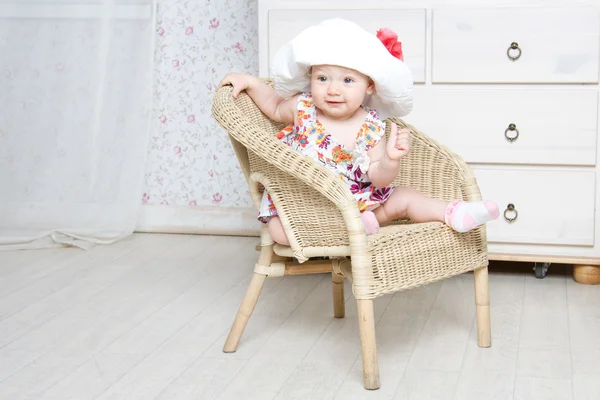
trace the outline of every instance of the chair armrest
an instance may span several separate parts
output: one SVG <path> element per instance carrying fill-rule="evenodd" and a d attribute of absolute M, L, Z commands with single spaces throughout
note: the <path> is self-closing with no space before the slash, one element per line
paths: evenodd
<path fill-rule="evenodd" d="M 278 130 L 279 126 L 259 112 L 251 98 L 245 93 L 241 93 L 236 100 L 232 100 L 232 86 L 225 86 L 218 89 L 213 101 L 213 114 L 217 122 L 227 131 L 231 138 L 246 148 L 251 162 L 254 166 L 245 171 L 255 203 L 260 197 L 256 192 L 256 181 L 267 187 L 278 211 L 294 252 L 299 254 L 298 260 L 302 260 L 301 249 L 307 247 L 350 246 L 351 252 L 357 249 L 366 249 L 367 240 L 362 219 L 355 200 L 348 187 L 336 176 L 309 156 L 303 155 L 276 139 L 274 133 Z M 323 197 L 333 203 L 335 209 L 321 201 Z M 242 150 L 237 147 L 236 154 Z"/>
<path fill-rule="evenodd" d="M 249 96 L 243 91 L 236 100 L 232 102 L 232 86 L 225 86 L 218 89 L 213 101 L 212 112 L 217 122 L 236 140 L 252 151 L 261 158 L 285 172 L 312 187 L 340 208 L 350 203 L 355 204 L 355 200 L 347 187 L 324 167 L 320 165 L 310 157 L 301 154 L 278 140 L 266 130 L 259 129 L 249 118 L 244 118 L 244 110 L 256 107 Z"/>

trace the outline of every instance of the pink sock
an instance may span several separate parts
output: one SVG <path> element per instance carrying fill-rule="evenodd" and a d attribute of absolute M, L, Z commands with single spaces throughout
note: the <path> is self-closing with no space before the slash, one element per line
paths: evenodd
<path fill-rule="evenodd" d="M 495 219 L 499 216 L 499 211 L 497 205 L 490 201 L 465 202 L 465 201 L 457 200 L 450 202 L 445 211 L 444 219 L 447 225 L 448 225 L 457 232 L 467 232 L 483 224 Z"/>
<path fill-rule="evenodd" d="M 368 236 L 369 235 L 376 234 L 379 230 L 379 223 L 375 215 L 372 211 L 364 211 L 361 215 L 365 229 L 365 230 Z"/>

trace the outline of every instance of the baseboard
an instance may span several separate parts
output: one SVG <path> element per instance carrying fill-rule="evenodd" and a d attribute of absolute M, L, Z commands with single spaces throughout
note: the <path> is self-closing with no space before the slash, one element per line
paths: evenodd
<path fill-rule="evenodd" d="M 161 233 L 203 234 L 218 235 L 253 236 L 259 236 L 261 225 L 256 219 L 257 211 L 253 208 L 237 208 L 202 206 L 178 206 L 156 205 L 144 205 L 141 209 L 136 232 Z"/>

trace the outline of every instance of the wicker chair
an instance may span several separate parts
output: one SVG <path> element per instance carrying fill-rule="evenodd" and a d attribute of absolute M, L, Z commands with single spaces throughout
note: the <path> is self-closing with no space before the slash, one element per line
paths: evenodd
<path fill-rule="evenodd" d="M 474 270 L 478 339 L 479 347 L 489 347 L 491 342 L 488 284 L 486 226 L 467 233 L 457 233 L 441 223 L 411 223 L 407 221 L 397 221 L 381 228 L 378 234 L 367 236 L 354 198 L 343 182 L 309 157 L 298 153 L 276 139 L 275 135 L 283 126 L 268 119 L 244 92 L 233 100 L 231 85 L 219 89 L 214 98 L 212 112 L 217 121 L 228 133 L 242 170 L 247 180 L 253 202 L 258 209 L 264 187 L 270 193 L 290 242 L 290 247 L 274 244 L 265 227 L 262 228 L 260 252 L 251 282 L 239 309 L 223 350 L 227 352 L 235 352 L 243 332 L 256 304 L 266 277 L 310 273 L 332 273 L 334 317 L 344 317 L 343 278 L 348 279 L 357 302 L 364 382 L 365 389 L 377 389 L 380 385 L 376 349 L 373 299 L 386 294 L 408 289 Z M 410 129 L 412 144 L 410 154 L 402 160 L 400 174 L 393 184 L 411 186 L 428 195 L 444 199 L 480 200 L 481 196 L 474 176 L 462 159 L 398 118 L 391 118 L 398 126 Z M 388 120 L 386 134 L 391 128 Z"/>

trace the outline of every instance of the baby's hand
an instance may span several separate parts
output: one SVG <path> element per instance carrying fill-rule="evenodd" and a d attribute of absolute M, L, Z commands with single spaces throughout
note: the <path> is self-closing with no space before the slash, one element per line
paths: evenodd
<path fill-rule="evenodd" d="M 410 132 L 408 129 L 404 129 L 398 130 L 397 124 L 392 123 L 391 131 L 388 143 L 386 149 L 386 154 L 389 159 L 394 161 L 399 160 L 409 154 L 410 147 Z"/>
<path fill-rule="evenodd" d="M 249 88 L 250 88 L 253 79 L 254 79 L 251 75 L 236 73 L 229 73 L 222 79 L 218 86 L 219 88 L 229 84 L 233 86 L 233 90 L 232 94 L 234 99 L 238 96 L 240 92 Z"/>

